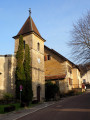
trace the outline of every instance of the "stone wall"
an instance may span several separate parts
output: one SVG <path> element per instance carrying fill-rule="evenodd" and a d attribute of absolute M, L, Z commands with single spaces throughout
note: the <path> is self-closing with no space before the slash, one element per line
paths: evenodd
<path fill-rule="evenodd" d="M 46 60 L 45 63 L 45 75 L 59 75 L 66 74 L 67 70 L 66 72 L 66 68 L 65 61 L 61 58 L 56 55 L 52 52 L 45 48 L 44 52 L 44 56 L 49 55 L 51 56 L 51 59 L 50 60 Z"/>
<path fill-rule="evenodd" d="M 62 93 L 66 93 L 70 90 L 72 90 L 72 88 L 79 88 L 77 87 L 81 88 L 82 86 L 82 84 L 80 76 L 80 70 L 79 72 L 78 68 L 76 68 L 74 64 L 70 62 L 70 61 L 63 58 L 62 59 L 62 55 L 60 58 L 60 55 L 53 53 L 53 50 L 52 49 L 48 49 L 46 46 L 45 49 L 44 56 L 50 55 L 51 57 L 51 59 L 50 60 L 46 60 L 46 57 L 45 60 L 45 76 L 61 75 L 66 75 L 65 79 L 63 80 L 61 80 L 57 79 L 59 80 L 59 84 L 60 92 Z M 74 66 L 75 68 L 72 67 Z"/>
<path fill-rule="evenodd" d="M 67 74 L 67 64 L 65 63 L 67 63 L 61 56 L 61 58 L 45 47 L 44 52 L 44 56 L 49 55 L 51 56 L 50 60 L 46 60 L 44 61 L 45 63 L 45 76 L 52 76 L 57 75 L 55 76 L 60 75 L 66 75 L 66 76 L 62 81 L 62 79 L 60 80 L 59 78 L 58 80 L 60 93 L 67 93 L 69 89 L 68 86 L 69 88 L 68 84 L 68 80 L 69 79 L 65 78 L 68 77 Z M 54 81 L 53 79 L 53 81 L 51 80 L 53 83 L 57 83 L 55 81 L 58 81 L 56 80 Z"/>
<path fill-rule="evenodd" d="M 80 72 L 77 68 L 73 68 L 72 70 L 73 74 L 73 88 L 82 88 L 82 82 L 80 74 Z"/>
<path fill-rule="evenodd" d="M 24 36 L 23 37 L 23 41 L 24 39 L 25 43 L 29 45 L 30 49 L 31 62 L 32 72 L 32 83 L 33 95 L 33 99 L 37 99 L 37 87 L 40 86 L 40 100 L 43 100 L 45 97 L 45 82 L 44 67 L 44 43 L 43 39 L 42 39 L 33 33 L 33 34 L 28 35 Z M 19 38 L 15 40 L 15 55 L 18 49 L 19 42 Z M 39 50 L 38 50 L 37 46 L 39 42 L 39 48 L 40 46 Z"/>
<path fill-rule="evenodd" d="M 3 55 L 1 56 L 0 57 L 0 74 L 1 72 L 0 77 L 0 98 L 2 98 L 4 94 L 5 93 L 9 93 L 13 94 L 14 97 L 15 95 L 15 76 L 14 78 L 15 74 L 14 76 L 15 72 L 15 60 L 14 56 L 10 55 Z"/>

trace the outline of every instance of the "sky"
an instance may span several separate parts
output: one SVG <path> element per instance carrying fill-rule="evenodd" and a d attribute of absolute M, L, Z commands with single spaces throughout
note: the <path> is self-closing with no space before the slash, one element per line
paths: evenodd
<path fill-rule="evenodd" d="M 75 63 L 71 55 L 71 47 L 67 44 L 71 39 L 71 32 L 73 28 L 73 23 L 76 23 L 78 19 L 82 17 L 82 15 L 85 15 L 90 8 L 90 0 L 0 0 L 0 55 L 10 54 L 14 54 L 14 49 L 15 41 L 12 37 L 16 35 L 18 35 L 17 34 L 28 17 L 29 15 L 28 9 L 31 8 L 32 14 L 31 15 L 42 37 L 46 40 L 45 45 L 55 50 L 70 60 Z"/>

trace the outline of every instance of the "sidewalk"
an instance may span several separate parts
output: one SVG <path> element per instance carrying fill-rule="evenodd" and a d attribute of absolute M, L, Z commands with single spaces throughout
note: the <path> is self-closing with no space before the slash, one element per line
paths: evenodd
<path fill-rule="evenodd" d="M 16 111 L 5 114 L 0 114 L 0 120 L 17 120 L 17 119 L 29 114 L 31 114 L 37 111 L 45 108 L 51 105 L 55 104 L 59 102 L 63 103 L 64 101 L 70 99 L 70 98 L 80 96 L 79 95 L 75 96 L 71 96 L 63 98 L 62 97 L 59 101 L 55 101 L 45 102 L 30 108 L 25 108 L 21 110 Z M 83 93 L 86 94 L 88 93 Z"/>
<path fill-rule="evenodd" d="M 52 101 L 50 102 L 45 102 L 41 104 L 37 105 L 34 107 L 29 108 L 25 108 L 25 109 L 12 112 L 4 114 L 0 114 L 0 120 L 17 120 L 19 118 L 29 114 L 37 111 L 44 108 L 54 104 L 57 102 Z"/>

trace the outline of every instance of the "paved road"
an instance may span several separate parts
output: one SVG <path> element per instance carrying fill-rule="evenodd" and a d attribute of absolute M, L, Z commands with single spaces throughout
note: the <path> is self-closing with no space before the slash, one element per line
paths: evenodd
<path fill-rule="evenodd" d="M 86 93 L 86 94 L 81 95 L 68 98 L 55 104 L 44 109 L 38 111 L 31 114 L 29 114 L 25 116 L 18 119 L 19 120 L 90 120 L 90 93 Z"/>

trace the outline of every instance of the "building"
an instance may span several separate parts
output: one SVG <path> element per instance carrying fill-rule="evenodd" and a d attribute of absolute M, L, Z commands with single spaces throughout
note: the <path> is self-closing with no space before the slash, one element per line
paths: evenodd
<path fill-rule="evenodd" d="M 81 71 L 81 73 L 82 83 L 86 84 L 90 84 L 90 62 L 86 63 L 82 65 L 79 65 L 79 67 Z"/>
<path fill-rule="evenodd" d="M 82 77 L 82 82 L 85 84 L 89 84 L 90 86 L 90 70 L 88 70 Z"/>
<path fill-rule="evenodd" d="M 32 80 L 33 99 L 34 100 L 43 101 L 45 98 L 45 81 L 47 81 L 49 80 L 59 85 L 60 92 L 65 93 L 74 88 L 81 88 L 81 84 L 80 73 L 78 67 L 73 63 L 63 56 L 56 52 L 56 51 L 45 46 L 44 45 L 45 40 L 40 34 L 33 20 L 30 15 L 16 36 L 12 37 L 15 39 L 15 44 L 14 55 L 1 55 L 0 58 L 0 98 L 2 98 L 4 93 L 12 93 L 15 97 L 15 76 L 16 60 L 15 56 L 18 49 L 19 41 L 19 36 L 22 35 L 23 37 L 24 43 L 23 43 L 25 48 L 25 44 L 28 44 L 30 49 L 31 62 Z"/>
<path fill-rule="evenodd" d="M 15 74 L 15 57 L 12 55 L 0 55 L 0 98 L 2 98 L 4 93 L 13 93 L 11 94 L 15 95 L 15 76 L 14 78 Z"/>
<path fill-rule="evenodd" d="M 45 99 L 45 83 L 44 66 L 44 43 L 45 41 L 41 36 L 38 30 L 31 17 L 30 15 L 22 27 L 17 35 L 13 37 L 15 40 L 15 47 L 14 54 L 13 58 L 11 57 L 13 56 L 9 56 L 5 57 L 7 56 L 0 57 L 0 61 L 2 61 L 2 64 L 0 64 L 0 71 L 2 74 L 0 76 L 1 81 L 0 86 L 3 86 L 1 87 L 0 87 L 1 91 L 5 89 L 7 91 L 2 91 L 4 92 L 8 92 L 12 93 L 11 91 L 6 88 L 6 84 L 5 86 L 4 84 L 6 81 L 8 84 L 7 85 L 7 87 L 9 83 L 8 82 L 9 81 L 9 77 L 13 77 L 8 75 L 8 69 L 12 69 L 10 68 L 9 67 L 9 59 L 16 59 L 15 58 L 14 56 L 15 56 L 18 49 L 19 41 L 19 36 L 22 35 L 23 37 L 24 43 L 25 44 L 23 45 L 28 44 L 30 48 L 31 62 L 32 79 L 33 98 L 33 100 L 39 99 L 37 100 L 41 101 Z M 15 86 L 15 82 L 13 82 L 11 83 Z M 14 62 L 15 67 L 16 62 Z M 15 87 L 14 87 L 14 91 L 13 92 L 15 91 Z M 13 70 L 13 65 L 12 68 Z M 15 75 L 15 70 L 14 73 Z"/>
<path fill-rule="evenodd" d="M 66 93 L 70 90 L 78 88 L 82 88 L 82 80 L 81 82 L 80 72 L 77 66 L 66 58 L 54 50 L 49 48 L 46 46 L 44 46 L 44 52 L 45 68 L 45 81 L 50 81 L 57 84 L 59 87 L 60 92 L 62 93 Z"/>

